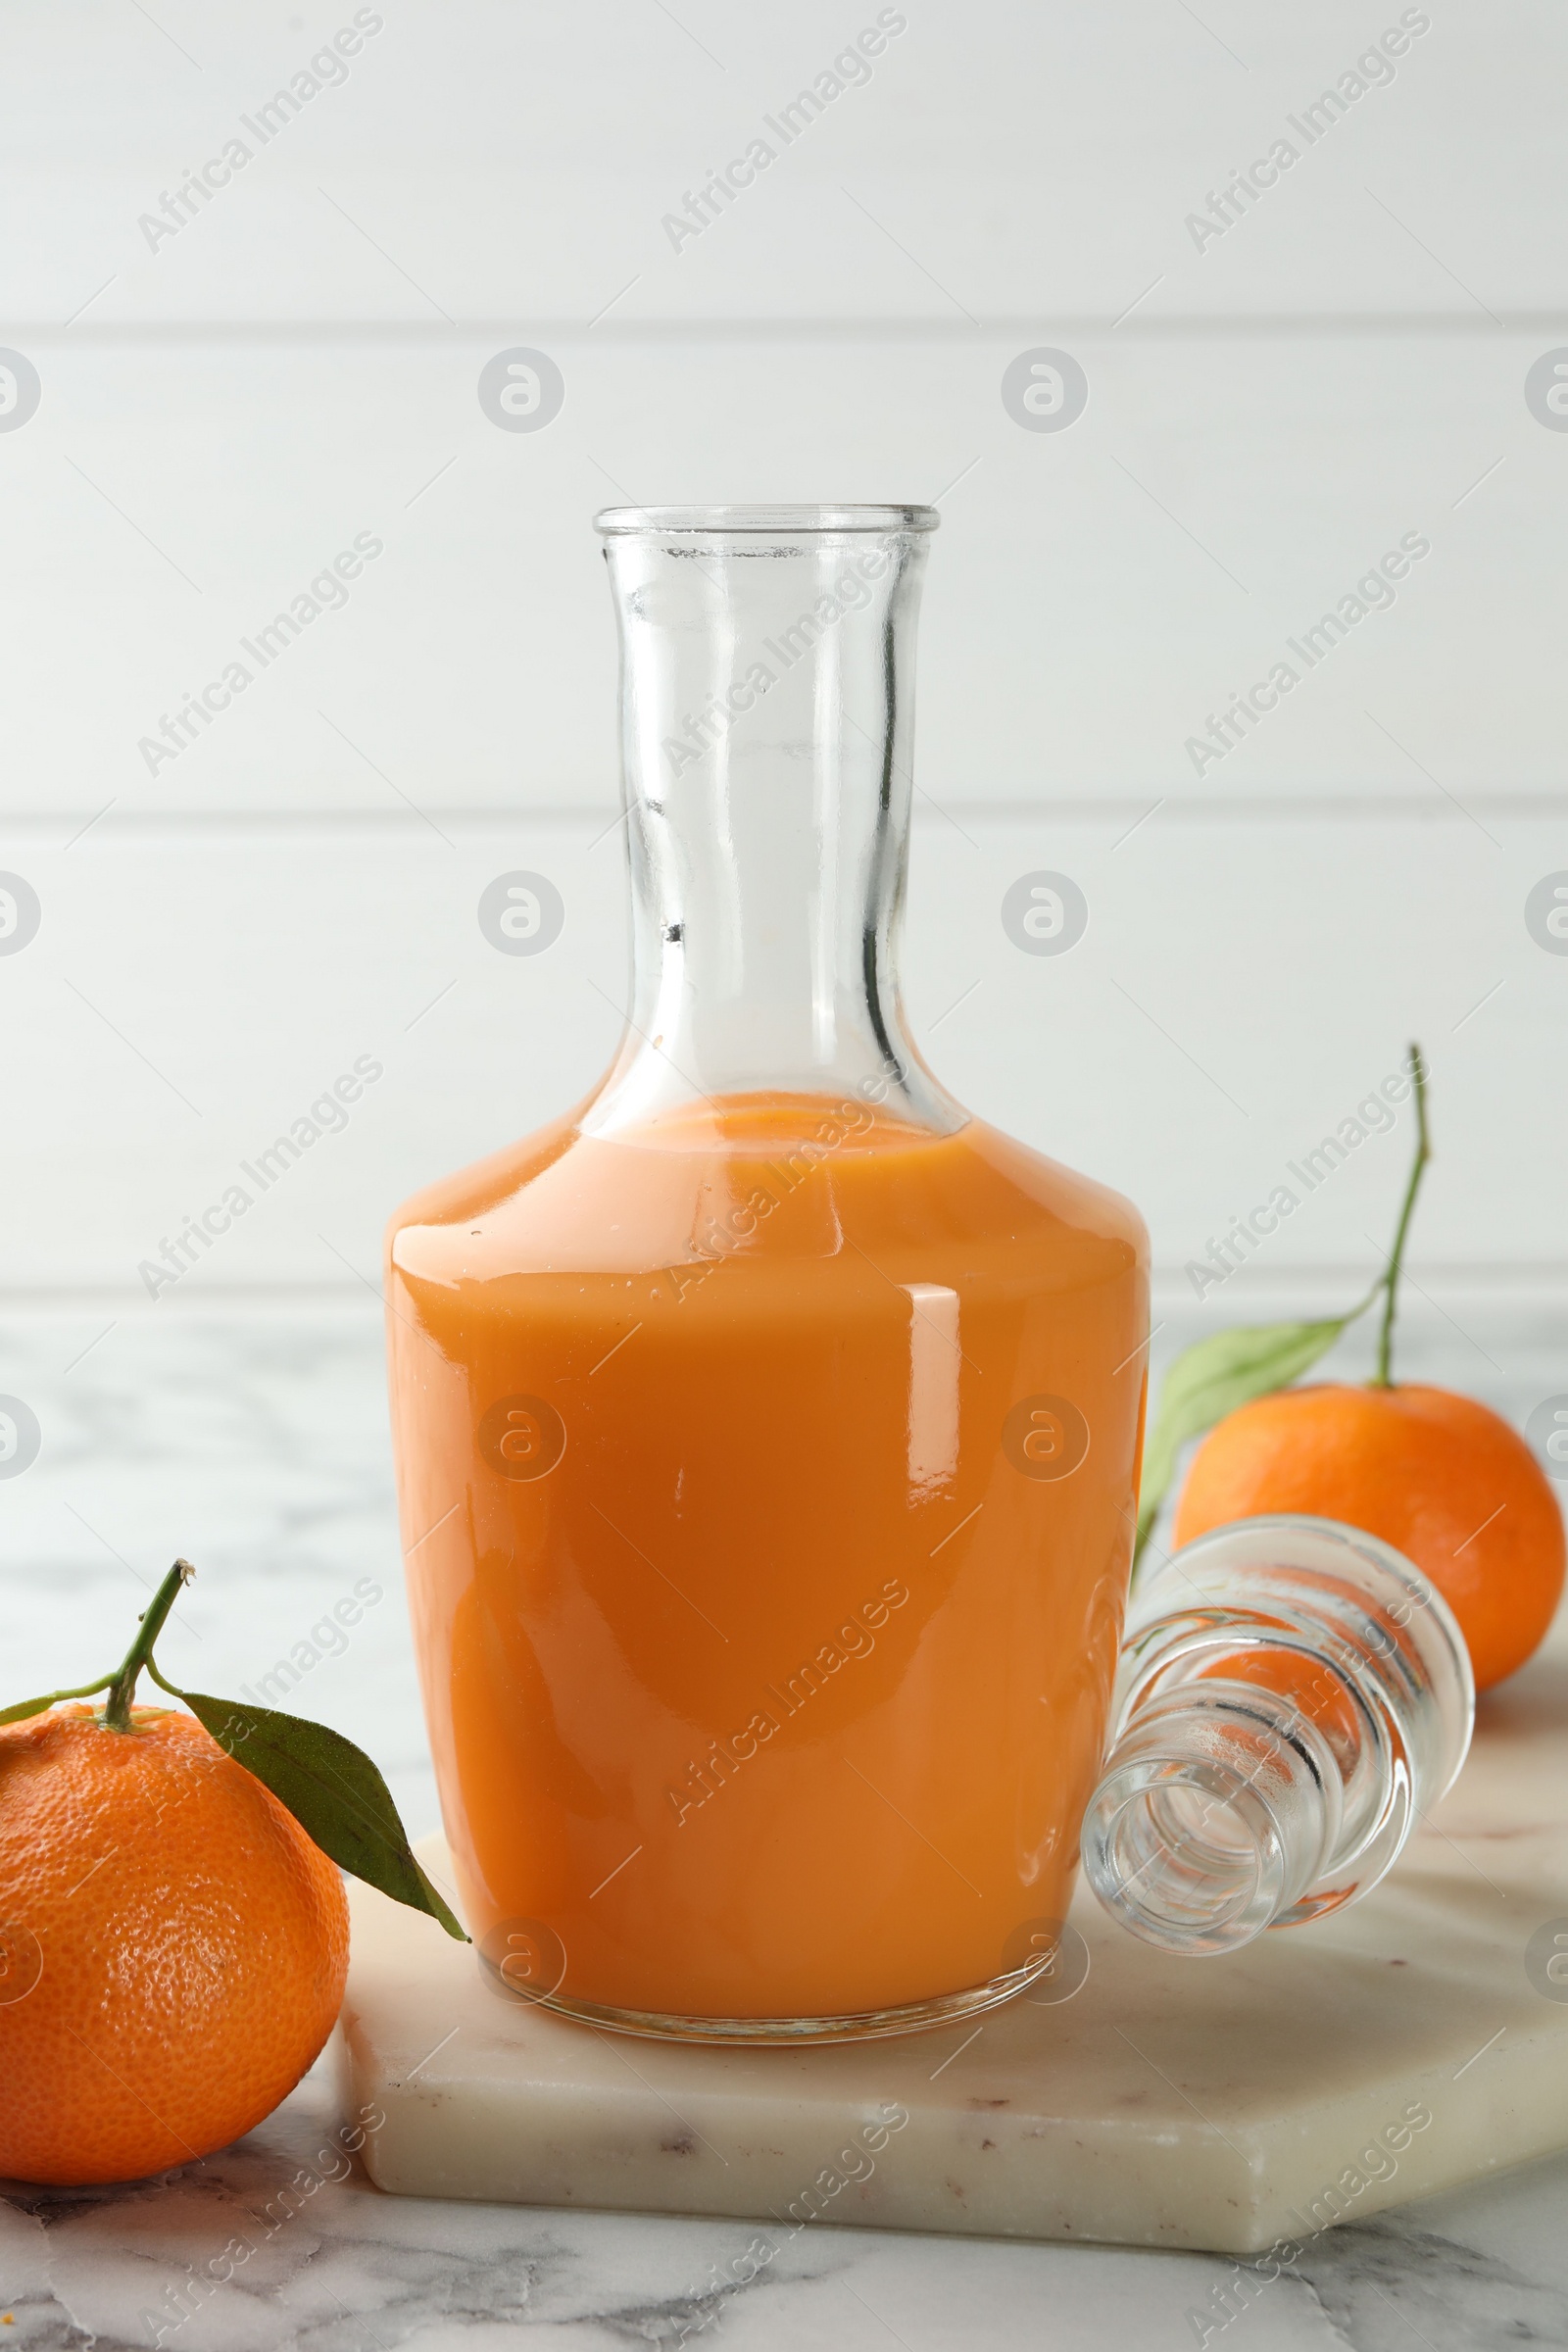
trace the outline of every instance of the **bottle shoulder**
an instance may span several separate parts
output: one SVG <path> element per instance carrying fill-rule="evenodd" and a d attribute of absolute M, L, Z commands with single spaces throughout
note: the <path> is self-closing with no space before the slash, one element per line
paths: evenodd
<path fill-rule="evenodd" d="M 1081 1173 L 982 1121 L 973 1120 L 968 1130 L 975 1150 L 995 1171 L 999 1181 L 1044 1212 L 1112 1242 L 1124 1244 L 1146 1262 L 1150 1249 L 1147 1223 L 1132 1200 L 1101 1181 Z"/>
<path fill-rule="evenodd" d="M 521 1194 L 570 1148 L 577 1134 L 573 1117 L 568 1114 L 450 1173 L 434 1179 L 406 1198 L 391 1214 L 385 1231 L 388 1244 L 402 1231 L 413 1228 L 440 1229 L 460 1226 L 466 1220 Z"/>
<path fill-rule="evenodd" d="M 725 1253 L 759 1260 L 816 1260 L 857 1253 L 903 1281 L 911 1265 L 956 1254 L 1001 1265 L 1027 1255 L 1054 1285 L 1107 1280 L 1148 1264 L 1147 1233 L 1135 1207 L 1114 1192 L 974 1119 L 953 1135 L 859 1138 L 829 1116 L 793 1142 L 755 1151 L 645 1149 L 583 1135 L 569 1116 L 415 1194 L 392 1217 L 387 1236 L 389 1262 L 404 1277 L 446 1285 L 531 1273 L 635 1274 Z"/>

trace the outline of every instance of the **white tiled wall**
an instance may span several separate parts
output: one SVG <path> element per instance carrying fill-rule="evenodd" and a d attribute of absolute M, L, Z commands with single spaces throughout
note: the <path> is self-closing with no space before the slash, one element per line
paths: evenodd
<path fill-rule="evenodd" d="M 662 220 L 878 18 L 876 7 L 384 5 L 348 65 L 156 251 L 138 221 L 330 41 L 354 9 L 15 4 L 1 26 L 0 339 L 38 369 L 38 413 L 0 442 L 6 695 L 0 707 L 0 863 L 39 894 L 38 937 L 0 963 L 0 1279 L 155 1315 L 254 1286 L 344 1287 L 372 1272 L 381 1218 L 409 1187 L 552 1113 L 585 1087 L 613 1043 L 623 945 L 614 794 L 612 615 L 588 518 L 617 500 L 939 498 L 923 633 L 907 995 L 932 1060 L 975 1109 L 1138 1197 L 1169 1277 L 1421 1037 L 1434 1057 L 1439 1161 L 1421 1216 L 1417 1266 L 1518 1286 L 1568 1275 L 1561 1205 L 1567 964 L 1527 933 L 1526 895 L 1568 860 L 1560 675 L 1568 439 L 1526 406 L 1526 370 L 1568 340 L 1559 148 L 1564 29 L 1547 7 L 1274 10 L 1253 2 L 906 7 L 904 27 L 724 214 L 674 249 Z M 362 1054 L 384 1065 L 354 1113 L 156 1307 L 136 1264 Z M 348 593 L 174 760 L 138 745 L 362 533 L 380 543 Z M 1403 1172 L 1399 1137 L 1374 1138 L 1277 1239 L 1278 1276 L 1364 1265 Z M 483 883 L 516 864 L 550 872 L 569 910 L 562 940 L 538 960 L 496 956 L 473 920 Z M 1019 956 L 998 917 L 1007 884 L 1041 866 L 1072 872 L 1092 906 L 1086 939 L 1060 960 Z M 541 433 L 498 431 L 475 395 L 483 362 L 514 344 L 548 350 L 566 382 L 562 414 Z M 1026 432 L 1002 404 L 1003 369 L 1038 346 L 1069 349 L 1088 374 L 1088 409 L 1065 432 Z M 1287 648 L 1409 533 L 1431 550 L 1311 672 Z M 1185 217 L 1281 135 L 1301 150 L 1279 183 L 1200 251 Z M 1281 659 L 1301 680 L 1244 745 L 1196 764 L 1188 739 Z M 1313 143 L 1285 127 L 1403 17 L 1429 22 Z"/>
<path fill-rule="evenodd" d="M 1160 317 L 1505 316 L 1556 310 L 1568 241 L 1557 190 L 1565 29 L 1550 1 L 1334 0 L 1298 12 L 1254 0 L 1125 0 L 1109 9 L 1071 0 L 804 0 L 766 11 L 729 0 L 608 0 L 582 11 L 502 0 L 379 0 L 375 9 L 188 0 L 81 0 L 68 13 L 17 0 L 6 14 L 6 181 L 25 215 L 8 242 L 14 318 L 63 318 L 112 276 L 92 315 L 133 320 L 588 319 L 610 301 L 628 318 L 1110 319 L 1159 278 L 1147 306 Z M 346 69 L 265 142 L 245 122 L 364 13 L 382 18 Z M 903 16 L 870 70 L 788 143 L 767 125 L 869 26 Z M 759 136 L 777 150 L 755 183 L 694 239 L 672 238 L 663 218 Z M 173 237 L 149 240 L 139 218 L 237 136 L 252 155 Z M 1298 157 L 1221 237 L 1198 239 L 1186 220 L 1282 138 Z M 1377 86 L 1343 96 L 1359 59 L 1424 17 Z M 1345 109 L 1319 136 L 1305 112 L 1328 88 Z"/>
<path fill-rule="evenodd" d="M 325 1136 L 184 1280 L 187 1299 L 213 1284 L 344 1282 L 374 1270 L 380 1224 L 404 1192 L 539 1123 L 579 1095 L 609 1056 L 617 1031 L 623 951 L 619 841 L 594 818 L 450 819 L 441 839 L 414 818 L 103 824 L 65 852 L 39 827 L 6 854 L 34 874 L 48 919 L 26 952 L 0 964 L 6 1032 L 8 1213 L 0 1238 L 2 1275 L 26 1287 L 138 1292 L 135 1269 L 363 1055 L 383 1065 L 339 1132 Z M 1179 1267 L 1348 1114 L 1418 1034 L 1433 1058 L 1438 1160 L 1423 1206 L 1419 1258 L 1442 1266 L 1564 1267 L 1561 1169 L 1568 1140 L 1561 1067 L 1568 961 L 1538 949 L 1520 919 L 1526 887 L 1564 848 L 1560 824 L 1489 812 L 1490 840 L 1459 815 L 1239 811 L 1208 803 L 1205 810 L 1059 817 L 924 813 L 915 828 L 906 961 L 912 1025 L 942 1076 L 981 1114 L 1129 1192 L 1147 1207 L 1160 1263 Z M 1276 1239 L 1278 1266 L 1367 1263 L 1367 1231 L 1386 1237 L 1407 1159 L 1408 1119 L 1396 1136 L 1372 1137 Z M 480 890 L 498 873 L 519 868 L 547 873 L 566 904 L 562 937 L 538 958 L 499 956 L 475 920 Z M 1067 871 L 1091 907 L 1086 936 L 1060 958 L 1021 955 L 1002 928 L 1001 901 L 1020 873 Z"/>
<path fill-rule="evenodd" d="M 1562 791 L 1557 696 L 1568 439 L 1532 418 L 1519 388 L 1541 333 L 1147 330 L 1135 322 L 1071 335 L 1091 387 L 1087 412 L 1062 434 L 1024 432 L 998 393 L 1008 360 L 1054 335 L 1049 321 L 1007 335 L 779 328 L 729 333 L 511 327 L 487 335 L 63 334 L 30 337 L 47 395 L 30 424 L 0 441 L 9 642 L 19 686 L 5 713 L 11 805 L 89 815 L 98 808 L 348 808 L 604 805 L 613 794 L 613 638 L 591 514 L 603 503 L 870 496 L 942 500 L 921 633 L 919 777 L 936 798 L 1025 803 L 1075 796 L 1400 792 L 1416 804 L 1476 793 Z M 181 700 L 220 674 L 268 623 L 361 536 L 382 547 L 329 611 L 177 760 L 138 751 Z M 497 430 L 476 400 L 478 370 L 498 345 L 546 342 L 567 383 L 565 408 L 537 435 Z M 1314 669 L 1293 646 L 1407 537 L 1430 548 Z M 1301 681 L 1250 740 L 1220 758 L 1187 749 L 1210 717 L 1283 660 Z"/>

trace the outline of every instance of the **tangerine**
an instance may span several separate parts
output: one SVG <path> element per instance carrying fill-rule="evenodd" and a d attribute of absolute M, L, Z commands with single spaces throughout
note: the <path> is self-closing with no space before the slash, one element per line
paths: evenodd
<path fill-rule="evenodd" d="M 293 2087 L 324 2045 L 341 2001 L 348 1961 L 348 1910 L 340 1872 L 279 1801 L 191 1716 L 159 1707 L 131 1708 L 126 1730 L 111 1728 L 99 1707 L 62 1705 L 0 1730 L 0 2176 L 70 2185 L 139 2179 L 204 2156 L 256 2126 Z"/>
<path fill-rule="evenodd" d="M 1543 1640 L 1562 1593 L 1565 1570 L 1564 1523 L 1552 1487 L 1524 1440 L 1490 1408 L 1474 1398 L 1432 1386 L 1321 1383 L 1261 1396 L 1232 1411 L 1206 1435 L 1193 1458 L 1175 1514 L 1174 1539 L 1181 1545 L 1224 1523 L 1266 1513 L 1304 1513 L 1349 1524 L 1386 1540 L 1423 1571 L 1449 1603 L 1469 1647 L 1478 1690 L 1494 1685 L 1522 1665 Z"/>

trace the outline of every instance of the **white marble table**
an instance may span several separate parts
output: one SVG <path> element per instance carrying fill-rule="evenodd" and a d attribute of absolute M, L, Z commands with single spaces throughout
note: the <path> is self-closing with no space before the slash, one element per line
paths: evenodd
<path fill-rule="evenodd" d="M 9 2190 L 0 2202 L 0 2352 L 172 2344 L 181 2352 L 396 2352 L 501 2343 L 617 2348 L 703 2340 L 725 2347 L 906 2347 L 907 2352 L 1082 2345 L 1152 2352 L 1200 2341 L 1262 2352 L 1351 2345 L 1355 2352 L 1456 2352 L 1568 2341 L 1568 2155 L 1321 2234 L 1221 2328 L 1230 2262 L 1222 2257 L 821 2229 L 805 2230 L 748 2284 L 714 2291 L 752 2238 L 748 2224 L 451 2204 L 382 2196 L 329 2148 L 337 2115 L 319 2071 L 258 2132 L 203 2165 L 129 2190 Z M 0 1346 L 0 1388 L 35 1403 L 45 1446 L 28 1475 L 0 1487 L 0 1589 L 7 1634 L 6 1689 L 75 1679 L 118 1650 L 148 1581 L 180 1549 L 200 1564 L 170 1666 L 194 1684 L 236 1690 L 303 1643 L 341 1592 L 368 1572 L 386 1587 L 344 1653 L 307 1665 L 291 1702 L 334 1722 L 379 1755 L 416 1833 L 435 1826 L 395 1559 L 375 1310 L 276 1308 L 258 1315 L 41 1313 L 12 1322 Z M 1493 1369 L 1437 1315 L 1408 1317 L 1406 1371 L 1473 1387 L 1519 1421 L 1543 1396 L 1568 1388 L 1560 1319 L 1543 1304 L 1482 1321 L 1460 1299 L 1448 1301 L 1501 1370 Z M 203 2290 L 236 2238 L 252 2246 L 227 2282 Z M 277 2227 L 278 2193 L 293 2182 L 299 2210 Z M 1187 1335 L 1174 1319 L 1159 1347 Z"/>
<path fill-rule="evenodd" d="M 1234 2267 L 1220 2257 L 826 2230 L 805 2232 L 749 2284 L 715 2292 L 711 2278 L 738 2260 L 756 2232 L 750 2224 L 506 2208 L 383 2197 L 326 2154 L 336 2117 L 327 2082 L 318 2075 L 236 2148 L 161 2182 L 122 2191 L 15 2191 L 0 2209 L 0 2267 L 15 2352 L 154 2345 L 160 2324 L 178 2352 L 405 2352 L 477 2351 L 526 2328 L 525 2344 L 605 2352 L 678 2343 L 684 2325 L 725 2351 L 867 2352 L 901 2344 L 909 2352 L 1019 2352 L 1029 2346 L 1157 2352 L 1198 2343 L 1192 2312 L 1210 2323 Z M 1324 2232 L 1210 2344 L 1255 2352 L 1307 2352 L 1348 2344 L 1358 2352 L 1468 2352 L 1568 2342 L 1568 2156 L 1526 2167 L 1484 2185 Z M 193 2287 L 237 2237 L 256 2249 L 224 2285 Z M 266 2218 L 286 2183 L 320 2183 L 280 2227 Z"/>

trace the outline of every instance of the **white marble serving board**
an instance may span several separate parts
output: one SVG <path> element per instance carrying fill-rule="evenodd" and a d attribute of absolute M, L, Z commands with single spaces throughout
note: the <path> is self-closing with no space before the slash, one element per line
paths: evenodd
<path fill-rule="evenodd" d="M 1568 1997 L 1554 2000 L 1526 1968 L 1529 1938 L 1553 1919 L 1568 1933 L 1568 1663 L 1557 1646 L 1483 1706 L 1476 1747 L 1458 1785 L 1383 1887 L 1350 1912 L 1214 1960 L 1175 1960 L 1132 1940 L 1081 1894 L 1073 1915 L 1093 1953 L 1090 1978 L 1071 2002 L 1041 2007 L 1021 1999 L 975 2022 L 881 2042 L 798 2049 L 685 2047 L 594 2032 L 490 1990 L 471 1951 L 366 1888 L 354 1888 L 354 1954 L 339 2041 L 345 2098 L 385 2114 L 364 2150 L 374 2182 L 399 2194 L 754 2218 L 762 2226 L 753 2261 L 767 2261 L 804 2221 L 1258 2254 L 1284 2240 L 1298 2249 L 1322 2229 L 1568 2145 Z"/>

